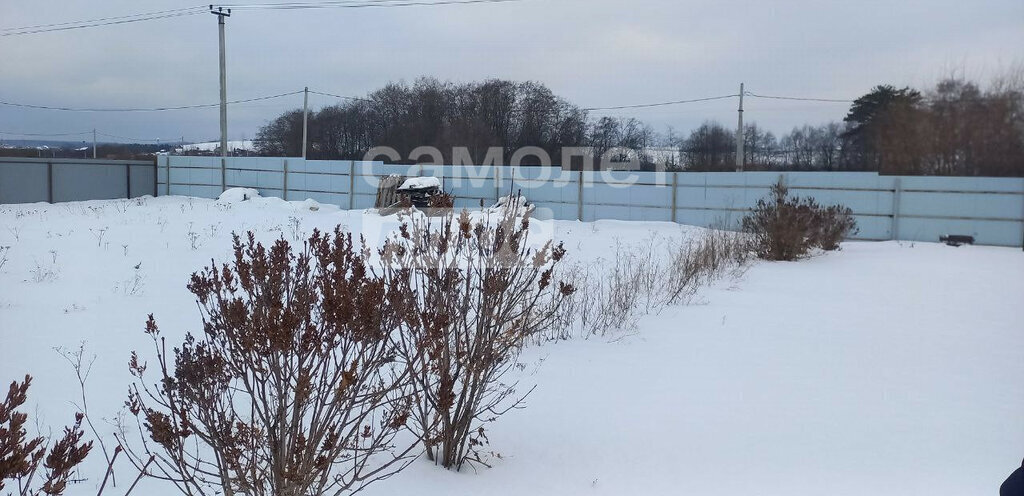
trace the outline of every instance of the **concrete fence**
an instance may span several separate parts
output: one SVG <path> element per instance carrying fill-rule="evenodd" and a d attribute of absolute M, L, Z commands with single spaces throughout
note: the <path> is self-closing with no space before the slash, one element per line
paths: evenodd
<path fill-rule="evenodd" d="M 694 172 L 574 171 L 545 167 L 440 166 L 396 166 L 379 162 L 315 161 L 298 158 L 227 158 L 222 172 L 220 157 L 159 157 L 157 165 L 158 194 L 188 195 L 212 198 L 220 194 L 222 174 L 227 186 L 252 187 L 265 196 L 275 196 L 290 200 L 313 199 L 351 209 L 372 208 L 379 179 L 389 174 L 439 176 L 445 190 L 455 195 L 457 208 L 490 204 L 510 192 L 521 191 L 552 218 L 584 220 L 611 219 L 676 222 L 684 224 L 736 228 L 744 214 L 781 179 L 795 195 L 814 197 L 820 204 L 844 204 L 852 209 L 859 227 L 858 239 L 937 241 L 942 234 L 971 234 L 982 244 L 1020 247 L 1024 241 L 1024 178 L 884 176 L 869 172 L 743 172 L 702 173 Z"/>
<path fill-rule="evenodd" d="M 156 194 L 156 177 L 155 162 L 149 161 L 86 159 L 8 158 L 0 157 L 0 204 L 48 202 L 127 198 Z"/>

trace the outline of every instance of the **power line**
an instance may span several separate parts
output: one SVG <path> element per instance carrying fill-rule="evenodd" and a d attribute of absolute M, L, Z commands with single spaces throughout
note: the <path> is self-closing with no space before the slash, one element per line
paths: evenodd
<path fill-rule="evenodd" d="M 0 131 L 0 135 L 30 136 L 35 137 L 49 137 L 72 136 L 91 134 L 91 131 L 63 133 L 28 133 L 5 131 Z"/>
<path fill-rule="evenodd" d="M 17 27 L 0 28 L 0 31 L 18 31 L 43 28 L 92 23 L 131 18 L 189 11 L 203 9 L 205 6 L 196 6 L 194 7 L 182 8 L 151 12 L 119 16 L 114 16 L 84 20 L 63 22 Z"/>
<path fill-rule="evenodd" d="M 643 108 L 665 106 L 671 105 L 691 103 L 724 99 L 729 98 L 738 97 L 738 94 L 731 94 L 712 97 L 684 100 L 680 100 L 664 102 L 642 104 L 601 107 L 596 107 L 584 108 L 583 111 L 608 110 Z"/>
<path fill-rule="evenodd" d="M 584 108 L 585 111 L 630 109 L 656 107 L 691 103 L 724 99 L 728 98 L 739 97 L 739 94 L 731 94 L 712 97 L 642 104 Z M 757 98 L 800 101 L 806 101 L 832 103 L 851 103 L 855 100 L 847 99 L 835 99 L 821 98 L 763 95 L 745 91 L 742 95 Z"/>
<path fill-rule="evenodd" d="M 215 6 L 240 10 L 291 10 L 337 8 L 380 8 L 453 5 L 520 2 L 525 0 L 437 0 L 433 1 L 419 0 L 363 0 L 361 1 L 334 1 L 312 2 L 295 2 L 252 4 L 219 4 Z"/>
<path fill-rule="evenodd" d="M 0 105 L 4 105 L 25 108 L 48 110 L 80 112 L 151 112 L 207 108 L 218 107 L 220 103 L 189 105 L 166 107 L 142 108 L 77 108 L 53 106 L 39 105 L 0 101 Z M 266 100 L 304 93 L 301 90 L 287 93 L 230 101 L 226 103 L 231 104 L 235 104 Z"/>
<path fill-rule="evenodd" d="M 190 7 L 118 16 L 112 16 L 83 20 L 5 28 L 0 28 L 0 37 L 14 36 L 115 25 L 194 15 L 205 13 L 208 6 L 202 5 Z M 375 8 L 429 6 L 517 2 L 525 0 L 436 0 L 432 1 L 422 0 L 338 0 L 340 1 L 267 3 L 257 4 L 226 4 L 217 6 L 241 10 L 290 10 L 336 8 Z"/>
<path fill-rule="evenodd" d="M 192 7 L 192 8 L 153 12 L 149 13 L 120 16 L 87 20 L 29 26 L 14 28 L 5 28 L 1 30 L 0 36 L 15 36 L 47 32 L 71 30 L 114 25 L 185 16 L 203 13 L 203 7 Z"/>
<path fill-rule="evenodd" d="M 109 138 L 129 140 L 131 142 L 139 142 L 143 141 L 148 142 L 163 143 L 174 144 L 178 139 L 156 139 L 138 138 L 115 135 L 108 134 L 96 131 L 98 132 L 95 134 Z"/>
<path fill-rule="evenodd" d="M 92 135 L 93 131 L 58 133 L 30 133 L 7 131 L 0 130 L 0 135 L 15 136 L 44 137 L 60 137 L 75 136 Z M 128 140 L 128 144 L 143 142 L 147 142 L 175 144 L 179 138 L 165 139 L 140 138 L 117 135 L 96 131 L 95 135 L 102 136 L 109 138 Z"/>
<path fill-rule="evenodd" d="M 339 95 L 311 90 L 310 89 L 309 93 L 314 94 L 342 99 L 361 101 L 372 101 L 371 99 L 356 97 Z"/>
<path fill-rule="evenodd" d="M 751 92 L 744 92 L 745 96 L 751 96 L 749 97 L 759 98 L 783 100 L 806 101 L 836 103 L 851 103 L 855 100 L 845 99 L 836 99 L 820 98 L 800 97 L 778 96 L 756 94 Z"/>
<path fill-rule="evenodd" d="M 244 4 L 216 4 L 217 7 L 246 10 L 267 9 L 311 8 L 328 8 L 337 7 L 346 8 L 349 6 L 368 6 L 371 4 L 376 4 L 380 5 L 406 1 L 408 0 L 330 0 L 326 1 L 303 1 L 281 2 L 258 3 Z"/>

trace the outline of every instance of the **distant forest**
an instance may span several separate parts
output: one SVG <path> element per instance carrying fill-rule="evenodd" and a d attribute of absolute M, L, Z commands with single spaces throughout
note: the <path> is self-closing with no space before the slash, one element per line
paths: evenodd
<path fill-rule="evenodd" d="M 682 134 L 671 128 L 660 132 L 638 119 L 594 115 L 560 97 L 541 83 L 497 80 L 459 84 L 422 77 L 411 84 L 393 82 L 361 98 L 309 111 L 308 158 L 360 160 L 374 147 L 392 147 L 401 156 L 397 163 L 412 163 L 408 157 L 431 162 L 484 164 L 494 160 L 507 165 L 516 150 L 532 146 L 544 150 L 556 165 L 578 168 L 579 160 L 562 164 L 563 147 L 585 147 L 597 158 L 614 149 L 617 162 L 632 158 L 647 170 L 733 171 L 736 163 L 735 127 L 710 120 Z M 1024 70 L 982 85 L 957 77 L 946 78 L 926 90 L 880 84 L 851 104 L 843 121 L 800 126 L 778 136 L 751 122 L 744 127 L 744 170 L 877 171 L 884 174 L 985 176 L 1024 176 Z M 260 129 L 255 140 L 258 155 L 268 156 L 302 156 L 302 110 L 297 108 L 277 116 Z M 91 158 L 91 143 L 32 143 L 7 140 L 0 148 L 0 156 Z M 144 159 L 175 147 L 171 144 L 131 144 L 99 143 L 97 153 L 101 158 Z M 437 148 L 442 157 L 419 156 L 423 146 Z M 504 148 L 503 156 L 487 155 L 492 146 Z M 465 147 L 467 155 L 452 156 L 456 147 Z"/>
<path fill-rule="evenodd" d="M 489 146 L 506 148 L 502 163 L 507 164 L 516 148 L 540 147 L 560 166 L 563 147 L 590 147 L 596 157 L 611 149 L 627 150 L 647 169 L 730 171 L 735 169 L 735 128 L 710 120 L 688 133 L 661 132 L 637 119 L 593 115 L 556 95 L 542 83 L 496 80 L 459 84 L 422 77 L 411 84 L 393 82 L 361 98 L 309 112 L 307 156 L 312 159 L 362 159 L 368 150 L 381 145 L 395 149 L 404 160 L 419 146 L 435 147 L 443 153 L 442 162 L 484 163 Z M 744 126 L 744 160 L 746 170 L 798 170 L 877 171 L 888 174 L 991 176 L 1024 176 L 1024 77 L 1000 77 L 985 88 L 961 78 L 946 78 L 927 90 L 880 85 L 854 101 L 842 122 L 800 126 L 778 137 L 752 123 Z M 286 111 L 260 129 L 255 143 L 260 154 L 270 156 L 301 156 L 302 110 Z M 467 147 L 470 159 L 452 156 L 453 147 Z"/>
<path fill-rule="evenodd" d="M 0 157 L 43 158 L 92 158 L 92 143 L 42 140 L 4 140 L 0 145 Z M 125 160 L 134 159 L 141 160 L 152 159 L 156 154 L 169 148 L 174 148 L 174 144 L 106 143 L 97 143 L 97 158 Z"/>

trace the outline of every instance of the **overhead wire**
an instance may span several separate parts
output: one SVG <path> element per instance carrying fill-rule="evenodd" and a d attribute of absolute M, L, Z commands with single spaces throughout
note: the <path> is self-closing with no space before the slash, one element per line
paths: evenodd
<path fill-rule="evenodd" d="M 359 97 L 347 96 L 311 90 L 309 90 L 309 93 L 318 95 L 343 99 L 361 101 L 371 101 L 373 100 L 365 98 Z"/>
<path fill-rule="evenodd" d="M 0 135 L 28 136 L 37 137 L 50 137 L 73 136 L 91 134 L 92 131 L 77 132 L 61 133 L 26 133 L 20 132 L 4 131 L 0 130 Z"/>
<path fill-rule="evenodd" d="M 201 104 L 164 107 L 142 108 L 79 108 L 30 104 L 4 101 L 0 101 L 0 105 L 4 105 L 23 108 L 46 110 L 81 112 L 154 112 L 218 107 L 221 103 Z M 303 93 L 303 90 L 238 100 L 228 101 L 227 104 L 236 104 L 273 99 Z"/>
<path fill-rule="evenodd" d="M 16 27 L 0 28 L 0 31 L 16 31 L 41 28 L 65 26 L 70 25 L 99 22 L 146 16 L 157 15 L 202 9 L 207 8 L 204 6 L 194 6 L 185 8 L 173 9 L 135 14 L 105 17 L 85 20 L 63 22 Z"/>
<path fill-rule="evenodd" d="M 338 0 L 336 1 L 306 2 L 200 5 L 189 7 L 117 16 L 112 16 L 81 20 L 16 27 L 0 28 L 0 37 L 24 35 L 48 32 L 82 29 L 202 14 L 207 12 L 209 8 L 215 7 L 239 10 L 290 10 L 336 8 L 381 8 L 431 6 L 518 2 L 523 0 L 350 0 Z"/>
<path fill-rule="evenodd" d="M 738 97 L 740 94 L 728 94 L 730 95 L 725 95 L 710 97 L 685 100 L 681 100 L 642 104 L 624 105 L 601 107 L 593 107 L 583 108 L 584 111 L 606 110 L 630 109 L 655 107 L 672 105 L 710 101 Z"/>
<path fill-rule="evenodd" d="M 426 0 L 374 0 L 346 1 L 303 2 L 292 2 L 249 4 L 218 4 L 214 6 L 239 10 L 291 10 L 337 8 L 381 8 L 454 5 L 521 2 L 525 0 L 436 0 L 432 1 Z"/>
<path fill-rule="evenodd" d="M 75 21 L 0 29 L 0 37 L 23 35 L 47 32 L 71 30 L 123 24 L 145 21 L 195 15 L 205 13 L 205 7 L 192 7 L 192 8 L 153 12 L 149 13 L 110 17 L 79 21 Z"/>
<path fill-rule="evenodd" d="M 160 139 L 162 138 L 139 138 L 106 133 L 97 130 L 94 135 L 109 138 L 128 140 L 128 143 L 148 142 L 172 144 L 178 143 L 180 138 Z M 79 132 L 57 133 L 33 133 L 19 132 L 0 130 L 0 135 L 7 136 L 49 137 L 83 136 L 94 134 L 93 130 Z"/>
<path fill-rule="evenodd" d="M 117 139 L 121 139 L 128 140 L 132 142 L 138 142 L 143 141 L 148 142 L 163 143 L 167 143 L 172 144 L 177 142 L 177 139 L 162 139 L 142 138 L 138 138 L 115 135 L 99 132 L 95 133 L 100 136 Z"/>
<path fill-rule="evenodd" d="M 822 102 L 831 103 L 851 103 L 855 100 L 847 99 L 816 98 L 767 95 L 756 94 L 756 93 L 749 92 L 744 92 L 744 96 L 747 96 L 756 98 L 773 99 L 779 100 L 802 101 Z"/>

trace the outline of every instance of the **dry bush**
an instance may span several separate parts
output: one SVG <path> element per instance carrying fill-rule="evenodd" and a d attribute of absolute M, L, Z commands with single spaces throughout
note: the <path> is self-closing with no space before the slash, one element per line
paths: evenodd
<path fill-rule="evenodd" d="M 517 360 L 525 343 L 532 337 L 546 331 L 553 323 L 561 302 L 573 294 L 574 287 L 554 280 L 554 270 L 564 255 L 563 247 L 550 242 L 533 249 L 528 241 L 530 225 L 529 212 L 512 205 L 474 219 L 464 210 L 457 217 L 451 210 L 436 220 L 414 213 L 380 251 L 388 288 L 404 287 L 413 308 L 400 323 L 399 354 L 403 360 L 420 364 L 413 372 L 416 398 L 412 413 L 413 425 L 423 442 L 428 458 L 444 467 L 459 470 L 466 462 L 487 465 L 482 448 L 487 442 L 484 425 L 519 405 L 525 395 L 516 392 L 517 383 L 506 376 L 520 365 Z"/>
<path fill-rule="evenodd" d="M 245 241 L 234 235 L 234 261 L 219 267 L 214 264 L 193 275 L 187 288 L 196 296 L 205 327 L 201 336 L 187 335 L 183 344 L 169 352 L 152 315 L 145 327 L 155 346 L 155 382 L 146 382 L 147 366 L 133 353 L 129 368 L 137 380 L 130 390 L 127 405 L 147 432 L 141 450 L 120 439 L 130 457 L 138 464 L 147 452 L 156 454 L 151 475 L 173 482 L 184 494 L 321 495 L 355 491 L 397 472 L 414 458 L 415 440 L 404 443 L 396 436 L 405 429 L 413 397 L 407 363 L 396 359 L 391 334 L 405 318 L 404 293 L 393 291 L 366 266 L 368 251 L 336 228 L 333 236 L 316 231 L 298 253 L 283 238 L 266 248 L 250 233 Z"/>
<path fill-rule="evenodd" d="M 15 486 L 7 493 L 22 496 L 59 495 L 64 493 L 70 483 L 77 482 L 73 476 L 77 467 L 83 462 L 91 450 L 92 442 L 82 442 L 84 432 L 81 428 L 84 414 L 76 413 L 74 425 L 65 428 L 62 436 L 53 442 L 43 437 L 29 437 L 25 428 L 28 418 L 28 414 L 17 411 L 27 400 L 32 377 L 26 375 L 23 382 L 11 382 L 5 399 L 0 404 L 0 492 L 11 481 Z M 40 476 L 41 484 L 36 485 L 36 475 Z"/>
<path fill-rule="evenodd" d="M 813 249 L 835 250 L 839 248 L 839 242 L 858 231 L 850 208 L 839 206 L 822 207 L 813 198 L 789 197 L 787 187 L 780 181 L 771 187 L 769 196 L 759 200 L 751 213 L 742 219 L 743 231 L 751 235 L 757 254 L 760 258 L 771 260 L 794 260 L 804 257 Z"/>
<path fill-rule="evenodd" d="M 744 234 L 722 230 L 706 230 L 700 238 L 689 240 L 674 250 L 663 284 L 658 286 L 665 289 L 660 293 L 665 296 L 665 304 L 684 303 L 696 293 L 698 289 L 711 283 L 728 273 L 743 270 L 749 263 L 752 253 L 749 237 Z"/>
<path fill-rule="evenodd" d="M 856 222 L 852 216 L 852 210 L 847 207 L 833 205 L 817 211 L 816 228 L 814 235 L 815 244 L 822 249 L 828 251 L 838 250 L 841 242 L 848 236 L 857 232 Z"/>
<path fill-rule="evenodd" d="M 638 317 L 650 310 L 651 281 L 656 280 L 658 273 L 655 258 L 635 253 L 621 245 L 617 248 L 613 266 L 610 270 L 604 269 L 601 262 L 589 267 L 575 267 L 567 277 L 576 287 L 580 288 L 579 295 L 566 309 L 567 315 L 563 316 L 562 320 L 578 327 L 579 333 L 584 336 L 595 335 L 604 335 L 609 332 L 634 328 Z"/>
<path fill-rule="evenodd" d="M 429 198 L 429 208 L 434 209 L 454 209 L 454 196 L 449 193 L 441 192 L 434 195 Z"/>
<path fill-rule="evenodd" d="M 656 313 L 668 305 L 685 303 L 701 288 L 732 272 L 740 270 L 748 264 L 752 252 L 748 236 L 741 233 L 713 230 L 707 230 L 699 237 L 676 244 L 663 242 L 656 237 L 631 246 L 618 246 L 611 270 L 604 269 L 604 260 L 588 266 L 576 264 L 566 268 L 560 276 L 578 288 L 577 295 L 562 307 L 557 319 L 557 325 L 542 336 L 543 340 L 567 339 L 574 336 L 602 336 L 634 328 L 641 316 Z"/>

